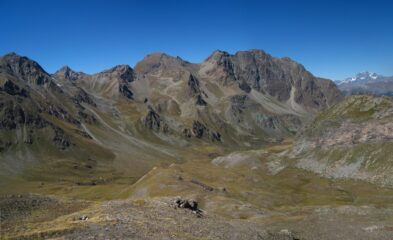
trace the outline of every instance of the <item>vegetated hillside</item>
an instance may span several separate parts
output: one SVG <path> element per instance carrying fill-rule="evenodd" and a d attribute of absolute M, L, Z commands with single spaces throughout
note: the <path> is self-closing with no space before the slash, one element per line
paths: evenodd
<path fill-rule="evenodd" d="M 50 76 L 37 62 L 13 53 L 0 58 L 0 102 L 1 106 L 0 125 L 1 140 L 0 145 L 1 166 L 0 175 L 10 177 L 22 176 L 33 180 L 54 179 L 84 185 L 101 185 L 126 175 L 134 181 L 150 170 L 153 166 L 186 160 L 188 156 L 197 153 L 208 154 L 211 150 L 223 152 L 246 148 L 254 148 L 272 142 L 278 142 L 292 135 L 319 110 L 341 100 L 341 94 L 331 81 L 316 78 L 301 65 L 287 58 L 275 58 L 259 50 L 237 52 L 233 55 L 218 50 L 200 64 L 193 64 L 179 58 L 160 53 L 150 54 L 137 64 L 134 70 L 129 65 L 119 65 L 105 71 L 91 75 L 74 71 L 66 66 Z"/>
<path fill-rule="evenodd" d="M 315 119 L 297 138 L 293 152 L 298 159 L 297 166 L 301 168 L 307 169 L 332 178 L 348 178 L 361 179 L 384 185 L 392 185 L 393 181 L 392 175 L 393 171 L 392 163 L 393 143 L 393 99 L 389 97 L 378 97 L 367 95 L 353 95 L 332 107 L 321 112 Z"/>

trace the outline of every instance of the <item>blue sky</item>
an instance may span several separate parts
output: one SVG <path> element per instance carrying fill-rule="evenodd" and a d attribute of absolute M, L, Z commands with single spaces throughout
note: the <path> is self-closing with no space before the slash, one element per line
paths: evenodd
<path fill-rule="evenodd" d="M 301 63 L 315 75 L 335 79 L 342 79 L 357 72 L 367 70 L 393 76 L 393 5 L 392 1 L 310 1 L 250 1 L 246 0 L 236 1 L 115 1 L 83 0 L 73 1 L 40 1 L 0 0 L 0 55 L 13 51 L 36 60 L 49 72 L 53 72 L 65 64 L 76 70 L 92 73 L 120 64 L 129 64 L 133 66 L 148 53 L 160 51 L 193 62 L 201 62 L 217 49 L 234 53 L 239 50 L 262 49 L 277 57 L 287 56 Z"/>

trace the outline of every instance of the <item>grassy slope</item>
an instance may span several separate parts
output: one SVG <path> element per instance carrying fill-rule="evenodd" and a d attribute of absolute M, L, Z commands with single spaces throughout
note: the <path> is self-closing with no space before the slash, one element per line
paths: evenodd
<path fill-rule="evenodd" d="M 393 143 L 388 140 L 374 140 L 373 132 L 361 133 L 364 128 L 381 126 L 392 121 L 391 109 L 393 108 L 393 100 L 388 97 L 376 97 L 364 95 L 355 95 L 346 98 L 344 101 L 320 113 L 315 119 L 312 124 L 305 129 L 298 138 L 298 142 L 296 147 L 306 147 L 297 156 L 300 160 L 301 167 L 335 177 L 350 177 L 367 180 L 377 183 L 391 185 L 392 181 L 391 177 L 392 169 Z M 312 143 L 322 139 L 322 142 L 329 137 L 333 141 L 338 140 L 343 134 L 352 134 L 352 138 L 355 139 L 353 143 L 347 141 L 342 145 L 335 145 L 326 147 L 322 144 L 310 145 Z M 336 132 L 344 123 L 348 124 L 348 129 L 342 129 L 341 132 Z M 348 167 L 350 173 L 337 173 L 341 169 Z M 369 141 L 356 142 L 358 137 L 363 138 L 370 138 Z M 358 130 L 350 132 L 351 128 L 357 127 Z"/>
<path fill-rule="evenodd" d="M 89 224 L 109 224 L 105 213 L 107 204 L 100 204 L 101 200 L 112 198 L 130 198 L 127 201 L 142 208 L 155 209 L 148 202 L 156 200 L 161 201 L 167 197 L 172 198 L 179 196 L 197 199 L 206 215 L 212 217 L 216 214 L 228 220 L 232 219 L 245 220 L 245 224 L 251 222 L 273 226 L 279 224 L 289 227 L 301 223 L 319 209 L 340 209 L 350 206 L 361 209 L 365 207 L 372 209 L 391 209 L 393 199 L 393 189 L 378 187 L 371 184 L 349 180 L 330 180 L 311 173 L 290 167 L 284 169 L 274 176 L 268 169 L 268 164 L 272 156 L 279 154 L 290 148 L 290 144 L 274 145 L 258 151 L 244 151 L 240 153 L 257 157 L 260 164 L 258 169 L 250 170 L 247 166 L 241 167 L 228 168 L 213 165 L 211 161 L 214 157 L 223 154 L 211 147 L 201 147 L 199 153 L 186 155 L 189 161 L 164 167 L 156 167 L 135 184 L 125 181 L 120 181 L 108 183 L 101 186 L 74 186 L 74 195 L 65 190 L 70 188 L 65 186 L 57 190 L 42 186 L 46 191 L 54 193 L 58 196 L 63 196 L 95 199 L 96 202 L 81 202 L 75 205 L 70 212 L 65 212 L 60 216 L 45 215 L 38 210 L 37 214 L 44 216 L 41 220 L 33 216 L 26 217 L 24 223 L 16 223 L 14 230 L 7 232 L 12 236 L 33 236 L 41 233 L 50 236 L 57 233 L 64 234 L 71 231 L 79 231 Z M 393 224 L 393 219 L 390 214 L 380 215 L 378 219 L 385 224 Z M 79 223 L 73 219 L 86 214 L 92 219 L 85 224 Z M 371 226 L 376 219 L 373 217 L 365 222 Z M 21 226 L 28 226 L 27 231 L 19 232 Z M 182 234 L 176 230 L 172 230 L 175 235 Z M 58 206 L 66 211 L 67 206 Z M 350 218 L 348 214 L 342 217 Z M 37 191 L 33 187 L 30 191 Z M 352 219 L 351 224 L 357 221 Z M 213 190 L 205 188 L 210 186 Z M 63 200 L 64 205 L 68 200 Z"/>

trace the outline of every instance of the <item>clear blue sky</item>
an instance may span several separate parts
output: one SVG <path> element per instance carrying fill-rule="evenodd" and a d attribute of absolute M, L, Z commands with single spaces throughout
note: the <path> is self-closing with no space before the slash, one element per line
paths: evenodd
<path fill-rule="evenodd" d="M 392 1 L 316 1 L 249 1 L 245 0 L 233 1 L 113 1 L 91 1 L 87 0 L 67 1 L 54 0 L 50 1 L 37 1 L 0 0 L 0 55 L 13 51 L 36 60 L 50 73 L 67 64 L 76 70 L 90 73 L 97 72 L 118 64 L 129 64 L 133 66 L 147 54 L 158 51 L 181 57 L 192 62 L 200 62 L 217 49 L 223 50 L 233 53 L 239 50 L 262 49 L 275 56 L 280 57 L 288 56 L 301 63 L 315 75 L 335 79 L 341 79 L 363 70 L 368 70 L 387 75 L 393 75 L 393 5 Z"/>

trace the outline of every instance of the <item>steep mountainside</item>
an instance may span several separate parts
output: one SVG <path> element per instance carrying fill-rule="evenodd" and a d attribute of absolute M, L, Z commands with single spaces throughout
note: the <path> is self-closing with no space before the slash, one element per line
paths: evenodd
<path fill-rule="evenodd" d="M 63 90 L 58 83 L 35 62 L 25 57 L 21 57 L 14 54 L 9 54 L 0 59 L 0 151 L 1 161 L 0 176 L 21 175 L 28 168 L 44 163 L 49 167 L 45 170 L 37 168 L 33 171 L 41 171 L 45 172 L 58 164 L 64 159 L 70 164 L 74 161 L 80 164 L 97 164 L 97 168 L 112 158 L 112 153 L 102 148 L 95 143 L 92 138 L 83 128 L 84 124 L 92 124 L 96 123 L 96 118 L 83 107 L 83 103 L 94 104 L 86 93 L 76 86 L 74 93 L 68 93 Z"/>
<path fill-rule="evenodd" d="M 338 178 L 352 178 L 365 180 L 384 185 L 393 185 L 393 180 L 392 176 L 393 170 L 392 166 L 393 142 L 393 100 L 389 97 L 378 97 L 355 95 L 347 98 L 342 102 L 320 113 L 309 127 L 300 133 L 292 153 L 299 159 L 296 166 L 316 172 L 329 177 Z"/>
<path fill-rule="evenodd" d="M 117 119 L 115 109 L 111 104 L 114 99 L 123 98 L 129 101 L 130 95 L 127 85 L 132 79 L 132 69 L 127 66 L 120 66 L 93 76 L 80 73 L 74 73 L 69 69 L 63 69 L 66 74 L 60 79 L 60 72 L 53 76 L 49 75 L 35 62 L 25 57 L 21 57 L 15 54 L 10 54 L 0 58 L 0 165 L 0 176 L 14 179 L 19 177 L 32 180 L 45 180 L 56 179 L 61 181 L 82 184 L 94 184 L 107 181 L 118 175 L 126 173 L 137 178 L 149 170 L 160 161 L 170 160 L 175 162 L 178 157 L 152 143 L 137 139 L 125 131 L 115 129 Z M 102 95 L 93 95 L 84 90 L 84 88 L 90 91 Z M 90 85 L 94 78 L 99 78 L 95 84 Z M 85 83 L 92 88 L 84 87 Z M 79 76 L 82 80 L 79 85 Z"/>

